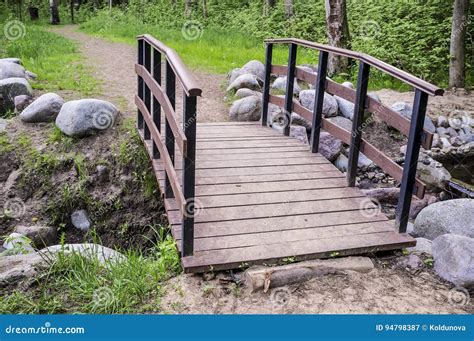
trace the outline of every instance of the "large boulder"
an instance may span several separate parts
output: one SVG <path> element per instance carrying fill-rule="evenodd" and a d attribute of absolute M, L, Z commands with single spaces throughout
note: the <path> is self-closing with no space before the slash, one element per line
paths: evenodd
<path fill-rule="evenodd" d="M 312 127 L 312 123 L 307 120 L 298 114 L 293 112 L 292 111 L 291 118 L 291 124 L 305 127 L 308 131 L 310 131 Z"/>
<path fill-rule="evenodd" d="M 464 287 L 469 289 L 474 287 L 474 239 L 453 234 L 446 234 L 436 238 L 432 244 L 432 252 L 435 263 L 434 267 L 439 276 L 448 281 L 453 283 L 458 286 Z"/>
<path fill-rule="evenodd" d="M 440 163 L 430 158 L 430 160 L 423 162 L 418 162 L 417 169 L 417 177 L 419 177 L 421 181 L 423 181 L 428 189 L 435 192 L 438 192 L 446 188 L 447 182 L 451 180 L 451 176 L 448 170 Z"/>
<path fill-rule="evenodd" d="M 16 96 L 24 95 L 33 96 L 33 92 L 31 87 L 27 80 L 23 78 L 9 78 L 0 80 L 0 114 L 4 113 L 10 110 L 15 110 L 14 100 Z M 9 63 L 15 65 L 17 64 Z"/>
<path fill-rule="evenodd" d="M 323 107 L 323 115 L 326 117 L 332 117 L 337 115 L 338 109 L 338 105 L 336 99 L 331 95 L 325 92 L 324 96 Z M 315 90 L 302 90 L 299 95 L 300 102 L 303 106 L 309 110 L 313 111 L 314 109 L 315 94 Z"/>
<path fill-rule="evenodd" d="M 336 160 L 340 154 L 342 150 L 343 146 L 341 141 L 337 139 L 327 132 L 321 130 L 320 134 L 319 145 L 319 153 L 332 162 Z"/>
<path fill-rule="evenodd" d="M 23 235 L 30 239 L 36 247 L 42 247 L 51 245 L 56 242 L 57 233 L 57 229 L 53 226 L 41 225 L 31 225 L 29 226 L 21 225 L 16 227 L 15 227 L 14 231 Z"/>
<path fill-rule="evenodd" d="M 228 84 L 232 84 L 238 77 L 247 73 L 246 71 L 241 68 L 235 68 L 229 72 L 227 76 Z"/>
<path fill-rule="evenodd" d="M 48 267 L 48 261 L 39 253 L 33 253 L 25 255 L 13 255 L 0 257 L 0 289 L 4 290 L 25 289 L 35 282 L 37 276 L 40 271 Z"/>
<path fill-rule="evenodd" d="M 352 131 L 352 121 L 344 117 L 338 116 L 334 117 L 327 119 L 331 122 L 350 132 Z"/>
<path fill-rule="evenodd" d="M 56 125 L 62 132 L 69 136 L 77 136 L 81 137 L 93 134 L 99 131 L 107 129 L 114 125 L 119 110 L 112 104 L 106 101 L 94 99 L 82 99 L 64 103 L 56 119 Z"/>
<path fill-rule="evenodd" d="M 418 215 L 414 224 L 414 233 L 418 236 L 432 240 L 439 236 L 449 233 L 465 236 L 470 238 L 474 238 L 474 200 L 470 199 L 456 199 L 452 200 L 438 202 L 425 207 Z"/>
<path fill-rule="evenodd" d="M 238 98 L 242 98 L 252 96 L 262 96 L 262 94 L 260 92 L 246 88 L 242 88 L 238 90 L 237 90 L 235 94 L 235 97 Z"/>
<path fill-rule="evenodd" d="M 341 115 L 346 118 L 352 120 L 353 118 L 354 111 L 354 107 L 355 107 L 353 103 L 342 98 L 338 96 L 334 96 L 338 106 L 338 109 Z"/>
<path fill-rule="evenodd" d="M 286 88 L 287 78 L 286 76 L 282 76 L 277 78 L 276 78 L 271 87 L 276 90 L 283 92 L 286 92 Z M 299 95 L 301 91 L 300 85 L 299 87 L 296 77 L 294 80 L 293 93 L 295 95 Z"/>
<path fill-rule="evenodd" d="M 98 244 L 85 243 L 83 244 L 71 244 L 57 245 L 51 246 L 40 251 L 48 260 L 53 258 L 47 256 L 55 256 L 59 253 L 67 254 L 71 254 L 73 253 L 78 254 L 85 258 L 92 260 L 97 260 L 102 264 L 114 262 L 121 262 L 126 260 L 125 256 L 119 252 L 114 250 Z"/>
<path fill-rule="evenodd" d="M 243 98 L 236 101 L 231 106 L 229 114 L 231 119 L 237 121 L 258 121 L 261 116 L 262 105 L 262 101 L 261 97 L 257 96 L 250 96 Z"/>
<path fill-rule="evenodd" d="M 391 107 L 393 110 L 399 113 L 406 118 L 411 120 L 413 109 L 408 103 L 404 102 L 395 102 Z M 431 133 L 435 133 L 436 129 L 435 125 L 433 123 L 429 117 L 425 117 L 424 124 L 424 129 Z"/>
<path fill-rule="evenodd" d="M 11 78 L 26 78 L 25 71 L 25 69 L 20 65 L 16 63 L 8 62 L 4 62 L 0 61 L 0 80 Z"/>
<path fill-rule="evenodd" d="M 54 93 L 46 93 L 37 99 L 29 105 L 21 112 L 20 117 L 22 121 L 30 123 L 46 122 L 50 122 L 55 120 L 60 111 L 64 101 L 60 96 Z"/>
<path fill-rule="evenodd" d="M 20 59 L 18 58 L 0 58 L 0 63 L 5 62 L 14 63 L 20 65 L 22 65 L 22 63 Z"/>
<path fill-rule="evenodd" d="M 249 74 L 244 74 L 239 76 L 228 86 L 227 91 L 236 90 L 243 88 L 247 88 L 253 90 L 258 90 L 261 88 L 255 75 Z"/>
<path fill-rule="evenodd" d="M 264 64 L 259 61 L 255 60 L 251 60 L 242 67 L 242 69 L 248 73 L 255 75 L 259 80 L 263 81 L 263 80 L 265 76 L 265 68 Z"/>

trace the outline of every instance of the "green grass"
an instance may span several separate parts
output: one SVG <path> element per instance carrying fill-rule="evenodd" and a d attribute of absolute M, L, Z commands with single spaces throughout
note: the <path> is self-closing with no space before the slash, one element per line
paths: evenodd
<path fill-rule="evenodd" d="M 160 297 L 163 293 L 162 286 L 164 281 L 181 272 L 178 253 L 171 236 L 156 244 L 149 257 L 135 252 L 128 252 L 125 262 L 113 262 L 102 264 L 97 260 L 84 258 L 74 253 L 69 255 L 59 254 L 50 269 L 42 273 L 33 289 L 27 292 L 16 291 L 0 298 L 0 314 L 91 313 L 129 313 L 160 312 Z"/>
<path fill-rule="evenodd" d="M 54 33 L 47 31 L 48 25 L 41 22 L 37 24 L 32 24 L 26 23 L 23 37 L 16 40 L 8 40 L 4 34 L 0 38 L 0 58 L 7 57 L 16 57 L 21 59 L 26 69 L 38 75 L 37 81 L 31 82 L 33 87 L 38 90 L 49 91 L 70 90 L 78 93 L 82 95 L 89 95 L 97 92 L 98 84 L 90 72 L 81 61 L 81 56 L 75 43 Z M 6 23 L 9 19 L 0 17 Z"/>

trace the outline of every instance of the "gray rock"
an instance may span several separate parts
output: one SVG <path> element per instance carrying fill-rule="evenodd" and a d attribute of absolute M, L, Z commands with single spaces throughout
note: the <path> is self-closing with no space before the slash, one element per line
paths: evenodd
<path fill-rule="evenodd" d="M 17 58 L 0 58 L 0 63 L 5 62 L 16 63 L 14 64 L 22 65 L 21 59 Z"/>
<path fill-rule="evenodd" d="M 351 132 L 352 128 L 352 121 L 344 117 L 338 116 L 334 117 L 327 119 L 331 122 L 337 125 L 350 132 Z"/>
<path fill-rule="evenodd" d="M 89 218 L 86 210 L 75 210 L 71 215 L 71 221 L 74 227 L 75 227 L 80 230 L 85 231 L 89 230 L 90 226 L 91 226 L 91 222 Z"/>
<path fill-rule="evenodd" d="M 0 133 L 4 133 L 2 132 L 6 131 L 6 129 L 8 122 L 6 119 L 0 119 Z"/>
<path fill-rule="evenodd" d="M 358 167 L 369 167 L 373 165 L 373 163 L 365 154 L 361 153 L 359 153 L 358 162 Z"/>
<path fill-rule="evenodd" d="M 418 163 L 417 168 L 417 175 L 425 184 L 428 189 L 435 192 L 438 192 L 444 189 L 449 181 L 451 180 L 451 176 L 447 169 L 440 163 L 427 156 L 421 159 Z"/>
<path fill-rule="evenodd" d="M 326 92 L 324 96 L 323 107 L 323 115 L 326 117 L 333 117 L 337 115 L 338 109 L 338 104 L 335 98 Z M 299 95 L 300 102 L 303 106 L 309 110 L 313 111 L 314 109 L 315 94 L 315 90 L 302 90 Z"/>
<path fill-rule="evenodd" d="M 242 67 L 242 69 L 248 73 L 255 75 L 258 79 L 263 81 L 263 80 L 265 76 L 265 68 L 264 64 L 259 61 L 255 60 L 251 60 Z"/>
<path fill-rule="evenodd" d="M 16 96 L 14 99 L 14 104 L 15 110 L 16 112 L 20 112 L 22 111 L 29 105 L 34 101 L 34 98 L 28 95 L 19 95 L 21 96 Z"/>
<path fill-rule="evenodd" d="M 340 114 L 344 117 L 351 120 L 353 119 L 354 110 L 354 106 L 355 107 L 353 103 L 342 98 L 338 96 L 333 96 L 336 100 Z"/>
<path fill-rule="evenodd" d="M 109 169 L 107 166 L 103 165 L 99 165 L 96 167 L 97 173 L 97 178 L 100 183 L 104 183 L 108 181 L 109 179 Z"/>
<path fill-rule="evenodd" d="M 76 136 L 81 137 L 89 135 L 99 131 L 107 129 L 113 126 L 118 114 L 118 109 L 112 104 L 106 101 L 94 99 L 82 99 L 64 103 L 56 119 L 56 125 L 62 132 L 69 136 Z"/>
<path fill-rule="evenodd" d="M 299 126 L 291 125 L 290 128 L 290 132 L 289 136 L 295 138 L 300 141 L 306 144 L 308 144 L 308 140 L 306 128 Z M 277 125 L 273 125 L 272 128 L 283 134 L 283 126 Z"/>
<path fill-rule="evenodd" d="M 448 128 L 447 129 L 447 134 L 451 136 L 451 137 L 455 137 L 459 135 L 458 134 L 456 130 L 454 128 L 450 127 Z"/>
<path fill-rule="evenodd" d="M 401 258 L 399 262 L 400 265 L 406 268 L 417 269 L 418 269 L 423 266 L 423 261 L 418 256 L 414 254 L 410 254 L 410 255 L 402 257 Z"/>
<path fill-rule="evenodd" d="M 348 158 L 342 154 L 340 154 L 335 161 L 334 164 L 341 172 L 346 172 L 348 168 Z"/>
<path fill-rule="evenodd" d="M 366 95 L 372 98 L 378 102 L 380 103 L 382 102 L 380 97 L 377 93 L 373 92 L 370 92 Z"/>
<path fill-rule="evenodd" d="M 306 120 L 306 119 L 299 115 L 293 112 L 291 115 L 291 124 L 305 127 L 308 131 L 310 131 L 312 126 L 312 123 Z"/>
<path fill-rule="evenodd" d="M 457 147 L 462 146 L 460 145 L 464 144 L 464 140 L 459 136 L 455 136 L 453 137 L 449 140 L 452 146 Z"/>
<path fill-rule="evenodd" d="M 440 127 L 447 128 L 449 127 L 449 123 L 447 118 L 445 116 L 441 115 L 437 118 L 437 126 Z"/>
<path fill-rule="evenodd" d="M 432 250 L 434 261 L 435 261 L 434 268 L 440 277 L 459 286 L 464 287 L 469 289 L 474 287 L 474 239 L 453 234 L 446 234 L 436 238 L 432 244 Z"/>
<path fill-rule="evenodd" d="M 284 115 L 284 110 L 278 106 L 271 103 L 269 103 L 268 106 L 267 122 L 270 127 L 274 125 L 274 124 L 279 125 L 280 125 L 283 118 L 287 116 Z"/>
<path fill-rule="evenodd" d="M 467 144 L 473 142 L 474 142 L 474 134 L 470 133 L 471 134 L 465 134 L 461 136 L 460 137 L 461 140 L 463 144 Z"/>
<path fill-rule="evenodd" d="M 29 287 L 35 282 L 38 275 L 41 271 L 48 268 L 48 261 L 39 253 L 31 253 L 31 254 L 0 257 L 0 289 L 6 290 L 21 289 L 26 289 Z"/>
<path fill-rule="evenodd" d="M 425 238 L 419 237 L 420 238 L 416 238 L 417 244 L 413 247 L 407 248 L 408 251 L 415 253 L 425 253 L 431 255 L 432 253 L 432 241 Z"/>
<path fill-rule="evenodd" d="M 438 127 L 437 129 L 436 127 L 436 132 L 441 136 L 447 136 L 448 134 L 448 130 L 446 128 L 442 127 Z"/>
<path fill-rule="evenodd" d="M 70 254 L 75 253 L 80 255 L 85 258 L 93 260 L 97 260 L 102 264 L 126 261 L 126 257 L 119 252 L 98 244 L 85 243 L 83 244 L 75 244 L 55 245 L 41 250 L 40 252 L 48 258 L 48 256 L 55 256 L 59 253 Z"/>
<path fill-rule="evenodd" d="M 5 251 L 8 255 L 23 254 L 33 253 L 35 251 L 31 245 L 31 240 L 27 237 L 19 233 L 14 232 L 4 239 L 3 247 L 8 251 Z"/>
<path fill-rule="evenodd" d="M 244 74 L 239 76 L 228 86 L 227 91 L 236 90 L 243 88 L 246 88 L 254 90 L 258 90 L 261 88 L 260 85 L 257 80 L 256 76 L 251 74 Z"/>
<path fill-rule="evenodd" d="M 286 92 L 286 86 L 287 80 L 286 76 L 282 76 L 277 78 L 276 78 L 271 87 L 274 89 L 281 91 Z M 298 83 L 296 78 L 294 79 L 293 94 L 295 95 L 299 95 L 301 91 L 301 89 Z"/>
<path fill-rule="evenodd" d="M 25 73 L 25 77 L 30 80 L 34 80 L 33 81 L 37 79 L 38 78 L 36 74 L 30 71 L 26 70 Z"/>
<path fill-rule="evenodd" d="M 16 227 L 15 227 L 14 231 L 25 236 L 31 240 L 36 247 L 43 247 L 51 245 L 56 242 L 57 235 L 57 231 L 55 227 L 43 225 L 37 225 L 25 226 L 21 225 Z"/>
<path fill-rule="evenodd" d="M 349 88 L 354 89 L 354 87 L 353 83 L 349 81 L 346 81 L 342 83 L 342 86 L 348 87 Z"/>
<path fill-rule="evenodd" d="M 25 69 L 20 65 L 15 63 L 7 62 L 1 62 L 0 60 L 0 80 L 2 80 L 10 78 L 26 78 L 25 71 Z"/>
<path fill-rule="evenodd" d="M 412 113 L 413 110 L 411 106 L 405 102 L 397 102 L 393 104 L 391 108 L 395 111 L 399 112 L 401 115 L 409 119 L 411 119 Z M 437 130 L 433 123 L 429 118 L 430 117 L 425 117 L 424 125 L 424 129 L 425 129 L 429 132 L 433 133 Z"/>
<path fill-rule="evenodd" d="M 319 147 L 319 153 L 329 160 L 329 161 L 333 162 L 337 159 L 341 152 L 343 147 L 342 142 L 334 137 L 330 134 L 322 130 L 320 134 Z"/>
<path fill-rule="evenodd" d="M 65 101 L 58 95 L 54 93 L 46 93 L 37 99 L 23 110 L 20 115 L 21 120 L 28 123 L 49 122 L 54 121 L 61 109 Z"/>
<path fill-rule="evenodd" d="M 262 96 L 262 94 L 260 92 L 253 90 L 245 88 L 241 88 L 240 90 L 239 88 L 235 94 L 236 99 L 237 98 L 243 98 L 251 96 Z"/>
<path fill-rule="evenodd" d="M 228 83 L 231 84 L 240 76 L 247 73 L 243 69 L 239 68 L 235 68 L 230 72 L 229 73 L 227 77 L 228 79 Z"/>
<path fill-rule="evenodd" d="M 465 236 L 470 238 L 474 238 L 474 200 L 470 199 L 457 199 L 453 200 L 443 201 L 429 205 L 418 214 L 414 224 L 414 232 L 418 236 L 432 240 L 439 236 L 449 233 Z"/>
<path fill-rule="evenodd" d="M 250 96 L 238 100 L 233 103 L 230 109 L 229 115 L 232 120 L 239 121 L 257 121 L 261 118 L 262 102 L 261 97 L 257 96 Z"/>
<path fill-rule="evenodd" d="M 8 78 L 0 80 L 0 114 L 6 112 L 15 108 L 14 102 L 14 98 L 18 96 L 23 95 L 33 96 L 33 92 L 31 87 L 27 80 L 23 78 Z M 12 63 L 11 63 L 13 65 L 17 65 Z"/>
<path fill-rule="evenodd" d="M 365 190 L 363 190 L 364 194 L 370 198 L 381 203 L 396 205 L 398 202 L 399 197 L 400 193 L 400 189 L 398 188 L 392 187 L 389 187 L 385 188 L 376 188 Z"/>

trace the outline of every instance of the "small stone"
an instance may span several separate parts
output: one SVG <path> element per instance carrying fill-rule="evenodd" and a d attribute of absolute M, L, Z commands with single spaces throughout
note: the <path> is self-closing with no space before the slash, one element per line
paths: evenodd
<path fill-rule="evenodd" d="M 15 110 L 16 112 L 20 112 L 22 111 L 34 101 L 34 99 L 32 96 L 26 95 L 19 95 L 14 98 L 14 104 Z"/>
<path fill-rule="evenodd" d="M 446 117 L 441 115 L 437 119 L 437 126 L 440 127 L 447 128 L 449 127 L 449 123 L 447 118 Z"/>
<path fill-rule="evenodd" d="M 87 211 L 83 210 L 75 210 L 71 215 L 71 221 L 74 227 L 75 227 L 80 230 L 85 231 L 89 230 L 90 226 L 91 228 L 91 223 L 88 216 Z"/>
<path fill-rule="evenodd" d="M 109 179 L 109 169 L 107 166 L 103 165 L 98 165 L 96 168 L 97 172 L 97 176 L 98 180 L 100 183 L 104 183 L 108 181 Z"/>
<path fill-rule="evenodd" d="M 404 267 L 414 269 L 418 269 L 422 267 L 423 265 L 423 261 L 418 256 L 414 254 L 410 254 L 410 255 L 404 257 L 400 260 L 399 264 Z"/>
<path fill-rule="evenodd" d="M 247 88 L 253 90 L 258 90 L 261 88 L 255 75 L 251 74 L 244 74 L 239 76 L 228 86 L 227 91 L 236 90 L 243 88 Z"/>
<path fill-rule="evenodd" d="M 49 122 L 54 121 L 65 101 L 58 95 L 54 93 L 48 93 L 41 96 L 29 105 L 21 112 L 20 117 L 23 122 L 32 123 L 45 122 Z"/>
<path fill-rule="evenodd" d="M 265 76 L 265 67 L 263 63 L 259 61 L 255 60 L 252 60 L 248 62 L 242 67 L 242 70 L 246 71 L 246 72 L 254 75 L 262 82 Z"/>
<path fill-rule="evenodd" d="M 235 97 L 240 99 L 241 98 L 252 96 L 260 96 L 262 95 L 260 92 L 253 90 L 245 88 L 241 88 L 240 90 L 239 88 L 235 94 Z"/>
<path fill-rule="evenodd" d="M 416 253 L 425 253 L 431 255 L 432 253 L 432 241 L 429 240 L 425 238 L 419 237 L 420 238 L 416 238 L 417 244 L 413 247 L 407 248 L 408 251 Z"/>
<path fill-rule="evenodd" d="M 278 77 L 273 83 L 271 87 L 274 89 L 281 91 L 286 91 L 286 85 L 287 81 L 286 80 L 286 76 L 282 77 Z M 300 86 L 299 86 L 296 77 L 294 80 L 293 91 L 294 96 L 299 94 L 301 90 Z"/>
<path fill-rule="evenodd" d="M 57 232 L 56 228 L 50 226 L 42 225 L 38 225 L 24 226 L 23 225 L 15 227 L 15 232 L 19 233 L 25 236 L 31 240 L 36 247 L 42 247 L 51 245 L 56 242 Z"/>

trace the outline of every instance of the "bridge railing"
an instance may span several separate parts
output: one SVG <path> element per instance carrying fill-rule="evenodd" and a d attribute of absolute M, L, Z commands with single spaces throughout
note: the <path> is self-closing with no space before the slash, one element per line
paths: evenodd
<path fill-rule="evenodd" d="M 137 37 L 138 41 L 138 63 L 134 66 L 138 79 L 138 93 L 135 97 L 135 103 L 138 109 L 137 118 L 138 129 L 143 130 L 143 139 L 152 141 L 153 148 L 152 155 L 153 159 L 162 159 L 165 171 L 165 185 L 164 198 L 175 198 L 182 216 L 182 256 L 192 255 L 194 247 L 194 219 L 196 127 L 196 113 L 197 97 L 201 95 L 201 91 L 175 51 L 171 49 L 150 35 L 142 35 Z M 182 128 L 178 122 L 175 110 L 176 106 L 176 78 L 179 82 L 183 90 L 183 111 Z M 180 182 L 174 165 L 175 161 L 175 146 L 177 146 L 183 158 L 182 169 L 182 182 Z M 165 90 L 162 85 L 162 70 L 161 65 L 162 57 L 164 57 L 165 67 Z M 163 135 L 162 128 L 162 112 L 163 112 L 165 130 Z"/>
<path fill-rule="evenodd" d="M 443 95 L 444 90 L 382 61 L 366 54 L 293 38 L 266 40 L 266 53 L 262 116 L 262 125 L 267 125 L 268 102 L 281 107 L 286 111 L 284 134 L 288 136 L 290 132 L 291 112 L 295 112 L 312 123 L 310 147 L 313 154 L 319 151 L 320 130 L 323 129 L 350 146 L 347 176 L 348 186 L 355 186 L 359 153 L 363 153 L 377 165 L 401 183 L 401 191 L 396 213 L 396 224 L 400 233 L 406 232 L 411 201 L 413 193 L 419 197 L 424 197 L 425 185 L 415 177 L 420 145 L 427 149 L 431 148 L 433 135 L 423 128 L 429 94 L 434 96 Z M 371 66 L 398 79 L 415 88 L 415 94 L 411 121 L 367 94 Z M 373 114 L 408 137 L 407 149 L 403 168 L 388 157 L 362 137 L 363 120 L 366 109 Z M 326 78 L 329 52 L 359 61 L 357 88 L 353 90 Z M 337 96 L 354 103 L 354 113 L 351 131 L 346 130 L 323 117 L 324 92 Z M 309 110 L 293 100 L 294 78 L 315 85 L 315 99 L 313 111 Z M 318 71 L 314 73 L 296 67 L 297 46 L 319 50 Z M 285 98 L 270 94 L 270 82 L 271 74 L 287 75 Z M 272 65 L 272 53 L 274 44 L 284 44 L 289 46 L 288 66 Z"/>

